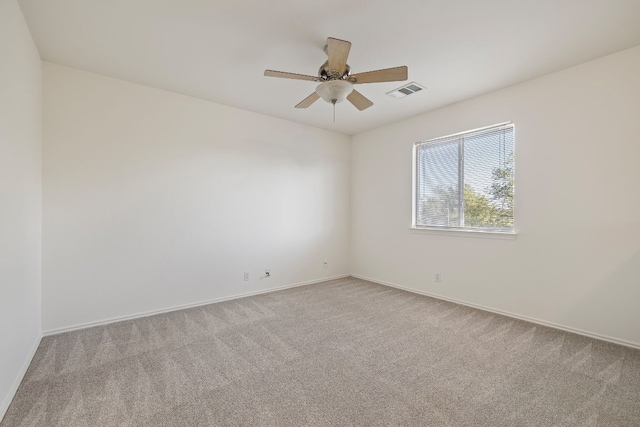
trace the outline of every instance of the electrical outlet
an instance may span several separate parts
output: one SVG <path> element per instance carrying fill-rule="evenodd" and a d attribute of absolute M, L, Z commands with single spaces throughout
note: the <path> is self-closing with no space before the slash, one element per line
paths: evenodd
<path fill-rule="evenodd" d="M 440 283 L 442 278 L 440 273 L 435 273 L 435 277 L 434 278 L 435 282 Z"/>
<path fill-rule="evenodd" d="M 324 269 L 328 268 L 328 263 L 327 261 L 323 261 L 323 267 Z"/>
<path fill-rule="evenodd" d="M 265 277 L 267 278 L 271 277 L 271 273 L 269 269 L 265 269 Z"/>
<path fill-rule="evenodd" d="M 244 281 L 249 281 L 249 272 L 244 272 Z"/>

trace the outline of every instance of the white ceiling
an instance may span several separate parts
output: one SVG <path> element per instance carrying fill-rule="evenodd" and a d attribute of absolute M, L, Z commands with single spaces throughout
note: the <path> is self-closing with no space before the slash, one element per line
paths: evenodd
<path fill-rule="evenodd" d="M 281 118 L 350 134 L 356 133 L 558 70 L 640 44 L 640 0 L 324 0 L 320 1 L 274 0 L 18 0 L 41 55 L 45 60 Z M 348 62 L 354 73 L 402 65 L 409 66 L 409 80 L 426 86 L 427 90 L 402 99 L 393 98 L 384 94 L 401 85 L 397 82 L 362 85 L 357 89 L 374 102 L 374 106 L 361 113 L 348 103 L 337 104 L 336 123 L 332 123 L 332 106 L 320 100 L 306 110 L 293 107 L 314 90 L 317 83 L 264 77 L 264 69 L 270 69 L 315 75 L 326 58 L 323 48 L 328 36 L 351 41 L 352 47 Z"/>

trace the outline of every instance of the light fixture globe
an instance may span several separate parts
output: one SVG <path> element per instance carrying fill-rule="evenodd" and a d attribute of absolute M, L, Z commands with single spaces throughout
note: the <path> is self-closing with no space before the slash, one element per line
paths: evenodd
<path fill-rule="evenodd" d="M 344 101 L 349 94 L 353 91 L 353 84 L 344 80 L 330 80 L 322 83 L 316 88 L 316 93 L 324 100 L 329 103 L 335 104 Z"/>

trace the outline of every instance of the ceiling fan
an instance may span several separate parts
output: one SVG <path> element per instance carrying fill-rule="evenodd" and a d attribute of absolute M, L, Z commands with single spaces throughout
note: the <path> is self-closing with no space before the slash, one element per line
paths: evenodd
<path fill-rule="evenodd" d="M 359 92 L 353 89 L 353 85 L 358 84 L 408 80 L 408 66 L 402 66 L 355 74 L 351 74 L 351 67 L 346 63 L 351 46 L 351 42 L 329 37 L 324 50 L 329 59 L 319 68 L 318 76 L 305 75 L 271 70 L 265 70 L 264 76 L 321 82 L 313 93 L 296 105 L 295 108 L 307 108 L 320 98 L 334 105 L 346 99 L 361 111 L 373 105 L 371 101 Z"/>

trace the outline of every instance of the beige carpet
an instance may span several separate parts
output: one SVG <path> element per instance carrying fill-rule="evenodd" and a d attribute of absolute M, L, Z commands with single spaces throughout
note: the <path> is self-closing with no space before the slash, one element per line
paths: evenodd
<path fill-rule="evenodd" d="M 640 351 L 602 342 L 355 279 L 349 278 L 78 331 L 44 338 L 20 388 L 1 426 L 250 426 L 391 426 L 396 425 L 445 426 L 640 426 Z"/>

